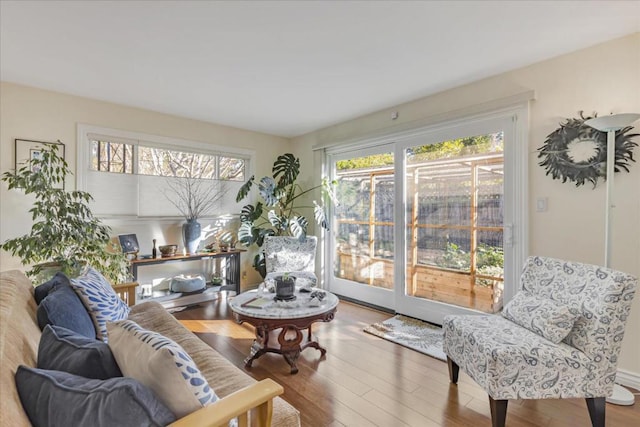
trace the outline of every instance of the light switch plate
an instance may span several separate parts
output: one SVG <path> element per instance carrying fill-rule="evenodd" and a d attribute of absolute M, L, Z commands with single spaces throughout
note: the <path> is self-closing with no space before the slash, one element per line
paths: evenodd
<path fill-rule="evenodd" d="M 545 212 L 547 211 L 548 203 L 548 199 L 545 197 L 538 197 L 536 201 L 536 211 L 539 212 Z"/>

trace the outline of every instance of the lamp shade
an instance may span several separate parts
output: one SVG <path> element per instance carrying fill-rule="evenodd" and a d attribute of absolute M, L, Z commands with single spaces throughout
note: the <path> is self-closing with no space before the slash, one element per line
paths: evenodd
<path fill-rule="evenodd" d="M 591 118 L 583 123 L 598 130 L 605 132 L 612 130 L 614 131 L 622 129 L 630 125 L 639 119 L 640 119 L 640 114 L 634 113 L 622 113 L 613 115 Z"/>

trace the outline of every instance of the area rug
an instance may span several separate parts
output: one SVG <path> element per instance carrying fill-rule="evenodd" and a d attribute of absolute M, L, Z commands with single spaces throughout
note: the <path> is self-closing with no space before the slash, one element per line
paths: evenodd
<path fill-rule="evenodd" d="M 437 359 L 445 361 L 446 356 L 443 350 L 443 333 L 441 328 L 426 322 L 401 315 L 397 315 L 380 323 L 373 324 L 364 328 L 364 331 L 371 334 L 406 347 L 428 355 Z"/>

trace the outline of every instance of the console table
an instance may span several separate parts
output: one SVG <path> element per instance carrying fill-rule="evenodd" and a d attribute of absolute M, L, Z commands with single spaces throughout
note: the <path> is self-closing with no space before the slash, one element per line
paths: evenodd
<path fill-rule="evenodd" d="M 221 274 L 224 280 L 224 284 L 218 288 L 216 286 L 216 291 L 228 290 L 233 291 L 238 295 L 240 292 L 240 254 L 245 250 L 231 249 L 225 252 L 220 252 L 200 253 L 188 255 L 178 255 L 170 257 L 166 257 L 148 258 L 144 257 L 135 259 L 131 261 L 131 273 L 135 283 L 138 279 L 138 269 L 142 267 L 167 263 L 184 262 L 198 260 L 204 260 L 222 258 L 226 259 L 226 267 Z M 161 300 L 159 302 L 168 308 L 187 304 L 192 300 L 199 303 L 201 299 L 196 295 L 186 293 L 185 297 L 173 299 Z M 213 289 L 208 289 L 203 293 L 210 294 Z M 201 296 L 212 299 L 206 295 Z"/>

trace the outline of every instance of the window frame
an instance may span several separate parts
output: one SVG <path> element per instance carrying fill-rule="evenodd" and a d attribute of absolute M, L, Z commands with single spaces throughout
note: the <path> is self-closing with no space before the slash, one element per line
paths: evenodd
<path fill-rule="evenodd" d="M 250 176 L 254 175 L 255 151 L 247 149 L 217 145 L 203 142 L 116 129 L 80 123 L 77 127 L 77 144 L 76 188 L 85 192 L 88 187 L 88 181 L 90 173 L 110 174 L 118 176 L 129 176 L 133 179 L 140 177 L 156 177 L 160 179 L 168 177 L 157 175 L 138 174 L 138 146 L 217 156 L 216 167 L 216 180 L 219 180 L 219 157 L 229 157 L 245 160 L 244 180 L 221 180 L 242 185 Z M 91 163 L 92 157 L 91 142 L 96 137 L 111 142 L 133 144 L 133 173 L 126 173 L 94 170 Z M 135 215 L 130 213 L 118 214 L 95 212 L 102 218 L 139 219 L 158 218 L 172 219 L 183 217 L 177 211 L 175 215 L 141 215 L 139 211 Z M 202 178 L 206 180 L 211 180 L 211 178 Z"/>

